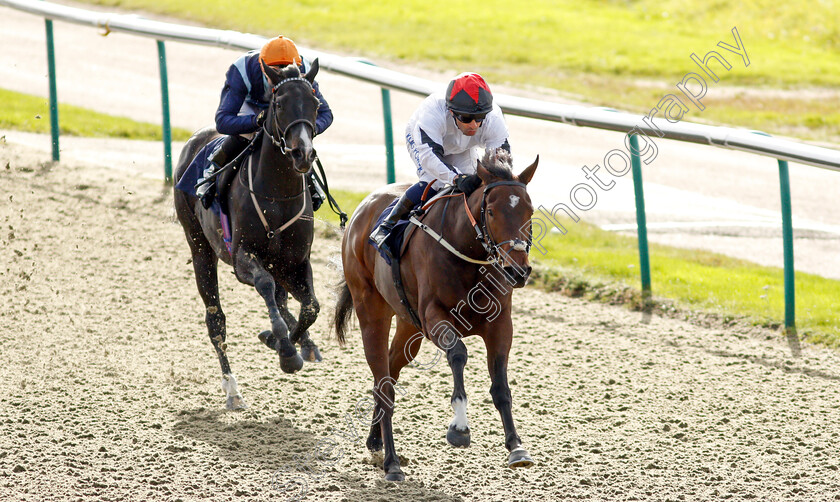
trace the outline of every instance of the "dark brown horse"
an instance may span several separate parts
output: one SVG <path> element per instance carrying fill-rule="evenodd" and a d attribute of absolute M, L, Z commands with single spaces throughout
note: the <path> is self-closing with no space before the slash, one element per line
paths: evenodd
<path fill-rule="evenodd" d="M 410 235 L 401 259 L 401 274 L 408 302 L 420 323 L 419 331 L 414 325 L 409 311 L 401 302 L 390 267 L 367 241 L 379 215 L 404 187 L 389 186 L 368 196 L 353 215 L 342 242 L 342 253 L 345 281 L 340 292 L 334 320 L 339 342 L 344 342 L 347 324 L 354 310 L 358 317 L 366 357 L 374 378 L 374 417 L 367 443 L 370 451 L 384 450 L 385 480 L 400 481 L 404 479 L 394 445 L 392 424 L 395 390 L 401 369 L 415 358 L 424 336 L 444 352 L 453 373 L 454 387 L 451 402 L 455 415 L 447 434 L 447 441 L 454 446 L 469 446 L 470 436 L 466 413 L 467 400 L 462 377 L 468 354 L 461 336 L 477 335 L 483 338 L 487 350 L 492 399 L 502 419 L 509 467 L 527 467 L 533 464 L 516 431 L 511 410 L 511 395 L 507 378 L 508 357 L 512 341 L 511 299 L 512 289 L 524 286 L 531 269 L 529 265 L 530 225 L 533 209 L 526 187 L 537 167 L 538 159 L 518 176 L 512 174 L 509 154 L 501 150 L 488 154 L 477 164 L 477 172 L 484 185 L 467 198 L 460 192 L 432 204 L 423 217 L 420 229 Z M 390 323 L 395 314 L 397 318 L 395 335 L 389 347 Z"/>
<path fill-rule="evenodd" d="M 267 67 L 272 94 L 260 142 L 234 178 L 223 202 L 230 211 L 231 242 L 229 252 L 223 240 L 220 219 L 212 210 L 205 209 L 196 197 L 175 188 L 174 199 L 177 216 L 184 229 L 191 252 L 198 290 L 206 307 L 206 323 L 210 339 L 220 361 L 228 410 L 246 407 L 238 388 L 227 358 L 225 317 L 220 304 L 217 276 L 218 259 L 232 266 L 238 280 L 255 288 L 266 303 L 272 330 L 260 333 L 259 339 L 279 353 L 281 369 L 290 374 L 302 368 L 304 359 L 313 361 L 320 360 L 318 348 L 311 340 L 307 331 L 317 317 L 319 305 L 314 293 L 310 254 L 314 234 L 311 198 L 304 175 L 310 170 L 314 155 L 312 140 L 318 103 L 311 86 L 319 67 L 316 60 L 307 74 L 303 77 L 294 65 L 279 70 Z M 196 154 L 210 141 L 219 135 L 212 127 L 194 133 L 182 151 L 176 173 L 177 183 Z M 297 320 L 287 309 L 288 292 L 302 305 Z M 297 352 L 294 343 L 301 345 L 301 356 Z"/>

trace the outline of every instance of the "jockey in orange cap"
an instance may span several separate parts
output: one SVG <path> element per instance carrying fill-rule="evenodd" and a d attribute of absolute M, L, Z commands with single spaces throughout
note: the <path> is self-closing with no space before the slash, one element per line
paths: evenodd
<path fill-rule="evenodd" d="M 260 51 L 251 51 L 237 59 L 228 69 L 218 108 L 215 117 L 217 131 L 228 136 L 209 157 L 210 164 L 204 173 L 202 179 L 210 177 L 246 147 L 253 133 L 262 126 L 270 100 L 271 91 L 263 66 L 284 66 L 292 64 L 299 66 L 302 75 L 309 70 L 309 63 L 300 56 L 293 40 L 279 36 L 266 42 Z M 320 134 L 330 126 L 333 120 L 333 115 L 327 102 L 320 92 L 317 82 L 313 82 L 314 91 L 320 103 L 317 113 L 314 135 Z M 215 195 L 215 182 L 211 181 L 200 185 L 196 193 L 205 207 L 209 207 Z M 323 201 L 311 185 L 313 196 L 313 206 L 316 210 Z M 218 180 L 218 185 L 223 186 L 228 180 Z M 221 177 L 234 171 L 230 169 L 218 177 Z"/>

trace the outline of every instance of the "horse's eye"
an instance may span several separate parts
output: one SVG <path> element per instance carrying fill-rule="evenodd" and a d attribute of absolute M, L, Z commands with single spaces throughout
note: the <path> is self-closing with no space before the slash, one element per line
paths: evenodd
<path fill-rule="evenodd" d="M 491 217 L 493 216 L 493 210 L 490 208 L 488 208 L 487 211 L 487 215 Z"/>

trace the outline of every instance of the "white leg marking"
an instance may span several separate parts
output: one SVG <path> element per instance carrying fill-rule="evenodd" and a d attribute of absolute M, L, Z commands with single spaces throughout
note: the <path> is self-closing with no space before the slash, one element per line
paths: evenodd
<path fill-rule="evenodd" d="M 236 379 L 232 373 L 228 373 L 223 375 L 221 384 L 226 393 L 227 401 L 226 406 L 228 410 L 240 410 L 246 408 L 247 405 L 238 390 Z"/>
<path fill-rule="evenodd" d="M 462 399 L 458 398 L 458 399 L 453 400 L 451 404 L 455 415 L 450 425 L 455 427 L 458 431 L 466 431 L 469 427 L 467 415 L 467 406 L 468 402 L 467 399 Z"/>
<path fill-rule="evenodd" d="M 227 397 L 234 397 L 239 396 L 239 393 L 237 383 L 235 377 L 232 373 L 228 373 L 223 375 L 222 379 L 221 384 L 226 393 Z"/>

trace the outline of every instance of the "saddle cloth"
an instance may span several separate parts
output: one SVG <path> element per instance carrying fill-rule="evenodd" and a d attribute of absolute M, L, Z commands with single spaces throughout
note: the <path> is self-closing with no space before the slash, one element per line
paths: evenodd
<path fill-rule="evenodd" d="M 198 152 L 177 183 L 176 182 L 175 188 L 192 196 L 196 196 L 196 184 L 210 164 L 209 156 L 224 139 L 224 135 L 211 141 Z M 229 215 L 223 213 L 222 209 L 219 202 L 219 197 L 215 197 L 210 208 L 220 220 L 223 233 L 223 237 L 228 253 L 231 253 L 231 230 L 229 220 Z"/>
<path fill-rule="evenodd" d="M 175 187 L 176 188 L 190 195 L 195 196 L 196 192 L 195 186 L 198 181 L 203 175 L 210 163 L 209 156 L 226 137 L 221 136 L 212 140 L 197 153 L 190 164 L 185 171 Z"/>

